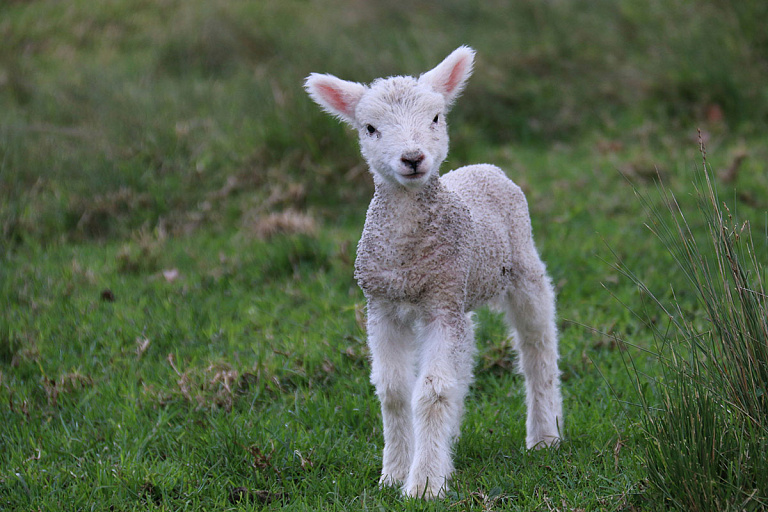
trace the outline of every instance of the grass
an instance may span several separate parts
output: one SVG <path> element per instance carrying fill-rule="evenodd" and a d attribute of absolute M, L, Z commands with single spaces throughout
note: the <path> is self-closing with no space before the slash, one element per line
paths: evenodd
<path fill-rule="evenodd" d="M 661 369 L 660 375 L 650 377 L 633 367 L 641 403 L 644 409 L 643 426 L 647 440 L 645 449 L 650 482 L 666 499 L 685 510 L 761 510 L 768 506 L 765 476 L 767 469 L 763 454 L 768 440 L 768 407 L 765 390 L 768 385 L 768 310 L 764 285 L 766 268 L 763 257 L 755 250 L 755 242 L 764 246 L 768 240 L 759 236 L 753 239 L 748 221 L 738 225 L 726 205 L 721 202 L 711 171 L 706 168 L 706 154 L 702 146 L 704 169 L 697 179 L 696 192 L 699 202 L 699 216 L 707 225 L 707 237 L 692 232 L 686 213 L 677 210 L 675 198 L 662 188 L 669 212 L 658 209 L 645 200 L 652 215 L 652 228 L 686 278 L 685 287 L 672 289 L 676 297 L 682 290 L 698 297 L 699 312 L 683 311 L 676 300 L 662 301 L 639 280 L 628 274 L 650 297 L 650 305 L 644 312 L 657 341 L 653 348 Z M 653 385 L 655 396 L 652 400 L 644 395 L 642 382 Z M 664 322 L 649 320 L 653 314 L 667 318 Z"/>
<path fill-rule="evenodd" d="M 632 188 L 652 193 L 658 172 L 684 212 L 697 208 L 691 185 L 697 155 L 696 126 L 704 130 L 711 167 L 734 216 L 751 222 L 756 258 L 764 260 L 768 180 L 765 132 L 768 108 L 763 3 L 609 2 L 443 2 L 438 10 L 429 2 L 375 4 L 223 1 L 39 1 L 0 3 L 0 364 L 0 504 L 4 510 L 262 509 L 325 510 L 657 510 L 671 505 L 654 483 L 643 409 L 625 404 L 637 401 L 635 381 L 624 365 L 625 348 L 640 371 L 656 377 L 665 369 L 653 355 L 653 330 L 633 313 L 649 298 L 613 267 L 618 262 L 630 269 L 662 300 L 672 299 L 693 318 L 703 310 L 695 293 L 667 286 L 686 278 L 643 225 L 647 217 Z M 476 74 L 451 116 L 452 151 L 445 169 L 483 160 L 503 166 L 528 195 L 537 243 L 558 289 L 567 440 L 558 451 L 525 452 L 522 386 L 500 318 L 485 310 L 479 313 L 477 374 L 456 454 L 456 479 L 449 499 L 431 504 L 401 499 L 396 491 L 376 489 L 382 443 L 378 405 L 369 383 L 361 294 L 351 276 L 355 247 L 372 187 L 351 134 L 312 105 L 300 86 L 309 71 L 331 72 L 360 82 L 391 73 L 418 73 L 428 68 L 461 43 L 479 50 Z M 706 222 L 689 218 L 692 233 L 706 234 Z"/>
<path fill-rule="evenodd" d="M 357 508 L 356 501 L 397 505 L 397 494 L 375 490 L 381 445 L 377 403 L 367 379 L 366 352 L 358 319 L 362 304 L 339 249 L 320 240 L 286 237 L 269 243 L 199 236 L 175 243 L 160 257 L 159 270 L 171 261 L 181 276 L 171 282 L 160 272 L 119 273 L 119 246 L 62 248 L 32 257 L 33 264 L 18 264 L 15 276 L 5 280 L 17 306 L 8 311 L 8 351 L 3 372 L 3 402 L 12 423 L 4 428 L 3 499 L 17 507 L 72 508 L 143 508 L 154 503 L 170 509 L 183 506 L 234 507 L 229 494 L 246 487 L 248 500 L 272 500 L 274 508 Z M 596 376 L 582 381 L 577 375 L 591 368 L 589 359 L 567 365 L 573 440 L 558 452 L 525 453 L 521 381 L 513 372 L 500 319 L 485 312 L 479 335 L 482 343 L 479 372 L 457 454 L 460 469 L 454 501 L 476 509 L 483 500 L 526 506 L 551 502 L 567 492 L 583 506 L 603 500 L 612 503 L 627 499 L 637 482 L 621 472 L 625 465 L 637 471 L 632 461 L 614 459 L 614 449 L 628 421 Z M 591 495 L 578 496 L 597 474 L 607 478 Z M 607 411 L 613 411 L 611 423 L 595 421 Z"/>

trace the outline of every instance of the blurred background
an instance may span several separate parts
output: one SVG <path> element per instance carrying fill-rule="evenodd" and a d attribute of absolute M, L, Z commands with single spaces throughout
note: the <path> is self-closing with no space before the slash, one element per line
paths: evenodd
<path fill-rule="evenodd" d="M 418 74 L 432 67 L 457 46 L 467 43 L 478 51 L 475 75 L 451 117 L 452 151 L 444 169 L 492 158 L 525 186 L 537 181 L 538 170 L 527 170 L 516 155 L 524 150 L 546 152 L 573 148 L 602 172 L 645 179 L 666 167 L 657 163 L 683 151 L 688 167 L 697 157 L 696 127 L 702 128 L 709 148 L 723 146 L 721 167 L 751 172 L 747 188 L 765 187 L 763 141 L 768 118 L 768 1 L 599 0 L 367 1 L 359 0 L 116 0 L 102 1 L 6 0 L 0 6 L 0 241 L 7 249 L 27 244 L 124 238 L 143 226 L 179 235 L 199 229 L 270 229 L 262 222 L 271 211 L 298 213 L 274 222 L 297 223 L 312 221 L 359 224 L 372 187 L 352 134 L 310 102 L 301 86 L 309 72 L 326 72 L 363 83 L 390 74 Z M 751 197 L 759 208 L 766 200 Z"/>

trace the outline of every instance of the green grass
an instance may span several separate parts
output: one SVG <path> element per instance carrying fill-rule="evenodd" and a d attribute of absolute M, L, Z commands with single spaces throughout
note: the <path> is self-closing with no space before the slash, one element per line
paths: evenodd
<path fill-rule="evenodd" d="M 181 277 L 170 283 L 158 272 L 119 274 L 119 245 L 63 247 L 26 255 L 27 262 L 12 261 L 16 273 L 3 280 L 14 306 L 7 311 L 2 393 L 9 421 L 3 428 L 3 499 L 17 507 L 144 508 L 151 501 L 170 509 L 189 504 L 215 508 L 229 506 L 232 489 L 246 487 L 257 500 L 274 498 L 274 508 L 357 508 L 357 501 L 391 507 L 400 502 L 395 492 L 375 490 L 382 442 L 377 402 L 368 381 L 364 335 L 356 319 L 362 305 L 341 249 L 355 233 L 326 232 L 341 244 L 286 236 L 269 243 L 202 234 L 168 243 L 156 268 L 177 268 Z M 625 453 L 617 462 L 612 454 L 617 442 L 631 437 L 626 416 L 608 392 L 581 349 L 564 357 L 570 440 L 560 451 L 528 453 L 524 449 L 524 411 L 521 379 L 515 375 L 500 319 L 486 312 L 481 315 L 479 369 L 457 453 L 456 501 L 475 508 L 480 498 L 526 507 L 570 496 L 574 505 L 590 507 L 599 502 L 618 503 L 637 491 L 637 463 Z M 603 361 L 604 371 L 624 379 L 616 359 Z M 586 349 L 598 361 L 610 350 L 596 342 Z M 102 298 L 108 288 L 115 301 Z"/>
<path fill-rule="evenodd" d="M 675 197 L 662 188 L 662 195 L 671 209 L 662 211 L 643 198 L 651 214 L 653 230 L 675 261 L 675 265 L 686 277 L 683 287 L 674 287 L 675 295 L 686 292 L 698 298 L 699 311 L 694 313 L 681 309 L 677 301 L 660 300 L 627 270 L 628 275 L 650 295 L 649 305 L 643 312 L 656 341 L 653 348 L 661 369 L 660 374 L 652 377 L 634 368 L 639 400 L 644 408 L 643 427 L 647 440 L 645 449 L 650 483 L 671 502 L 684 511 L 763 510 L 768 506 L 768 489 L 764 476 L 768 470 L 763 454 L 768 443 L 768 338 L 768 311 L 764 283 L 766 268 L 763 252 L 768 237 L 753 237 L 749 223 L 739 224 L 726 205 L 722 205 L 705 157 L 705 168 L 696 179 L 696 194 L 699 201 L 698 217 L 707 224 L 707 236 L 691 231 L 688 214 L 674 209 Z M 642 389 L 650 383 L 654 390 L 653 398 L 646 397 Z M 651 314 L 666 317 L 662 323 L 650 320 Z M 755 242 L 763 246 L 758 254 Z"/>
<path fill-rule="evenodd" d="M 4 510 L 361 510 L 664 510 L 671 503 L 649 483 L 647 437 L 632 375 L 624 366 L 624 339 L 639 371 L 658 377 L 663 368 L 650 353 L 655 336 L 637 312 L 649 298 L 614 267 L 631 268 L 655 296 L 667 300 L 685 276 L 649 231 L 635 188 L 662 204 L 654 194 L 657 172 L 685 212 L 697 208 L 691 184 L 699 157 L 695 128 L 702 128 L 722 196 L 737 218 L 751 221 L 757 257 L 766 258 L 768 74 L 763 2 L 540 2 L 392 2 L 217 1 L 38 1 L 0 3 L 0 368 L 0 508 Z M 479 50 L 475 75 L 451 116 L 452 149 L 445 169 L 483 160 L 501 165 L 527 193 L 538 246 L 558 289 L 567 440 L 558 451 L 525 451 L 522 386 L 500 317 L 484 310 L 479 313 L 477 373 L 458 445 L 454 489 L 444 502 L 404 501 L 396 491 L 377 489 L 382 443 L 378 404 L 368 379 L 362 296 L 352 277 L 352 263 L 372 185 L 350 132 L 314 107 L 300 86 L 308 72 L 328 72 L 363 82 L 386 74 L 423 72 L 462 43 Z M 692 317 L 703 311 L 695 295 L 678 286 L 673 299 Z M 706 222 L 689 219 L 693 233 L 706 233 Z"/>

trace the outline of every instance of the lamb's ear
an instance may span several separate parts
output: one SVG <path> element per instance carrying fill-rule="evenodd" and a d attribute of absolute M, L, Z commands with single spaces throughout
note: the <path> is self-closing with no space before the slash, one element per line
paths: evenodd
<path fill-rule="evenodd" d="M 350 124 L 355 125 L 355 108 L 366 90 L 365 86 L 359 83 L 342 80 L 332 75 L 312 73 L 305 81 L 304 87 L 312 99 L 331 114 Z"/>
<path fill-rule="evenodd" d="M 461 46 L 455 50 L 433 69 L 421 75 L 418 82 L 431 86 L 437 92 L 442 93 L 446 100 L 446 104 L 450 106 L 463 90 L 467 80 L 471 75 L 473 67 L 475 51 L 471 48 L 467 46 Z"/>

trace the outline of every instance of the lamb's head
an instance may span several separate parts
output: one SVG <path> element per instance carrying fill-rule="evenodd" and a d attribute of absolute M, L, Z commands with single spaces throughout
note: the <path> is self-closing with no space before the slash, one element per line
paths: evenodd
<path fill-rule="evenodd" d="M 472 71 L 474 52 L 471 48 L 463 46 L 456 50 L 437 66 L 419 77 L 393 77 L 375 80 L 368 86 L 339 79 L 331 75 L 312 74 L 306 79 L 305 87 L 312 98 L 327 111 L 353 126 L 358 131 L 362 153 L 374 174 L 387 182 L 411 188 L 417 188 L 426 183 L 430 176 L 437 175 L 440 166 L 447 155 L 448 139 L 446 115 L 463 88 Z"/>

